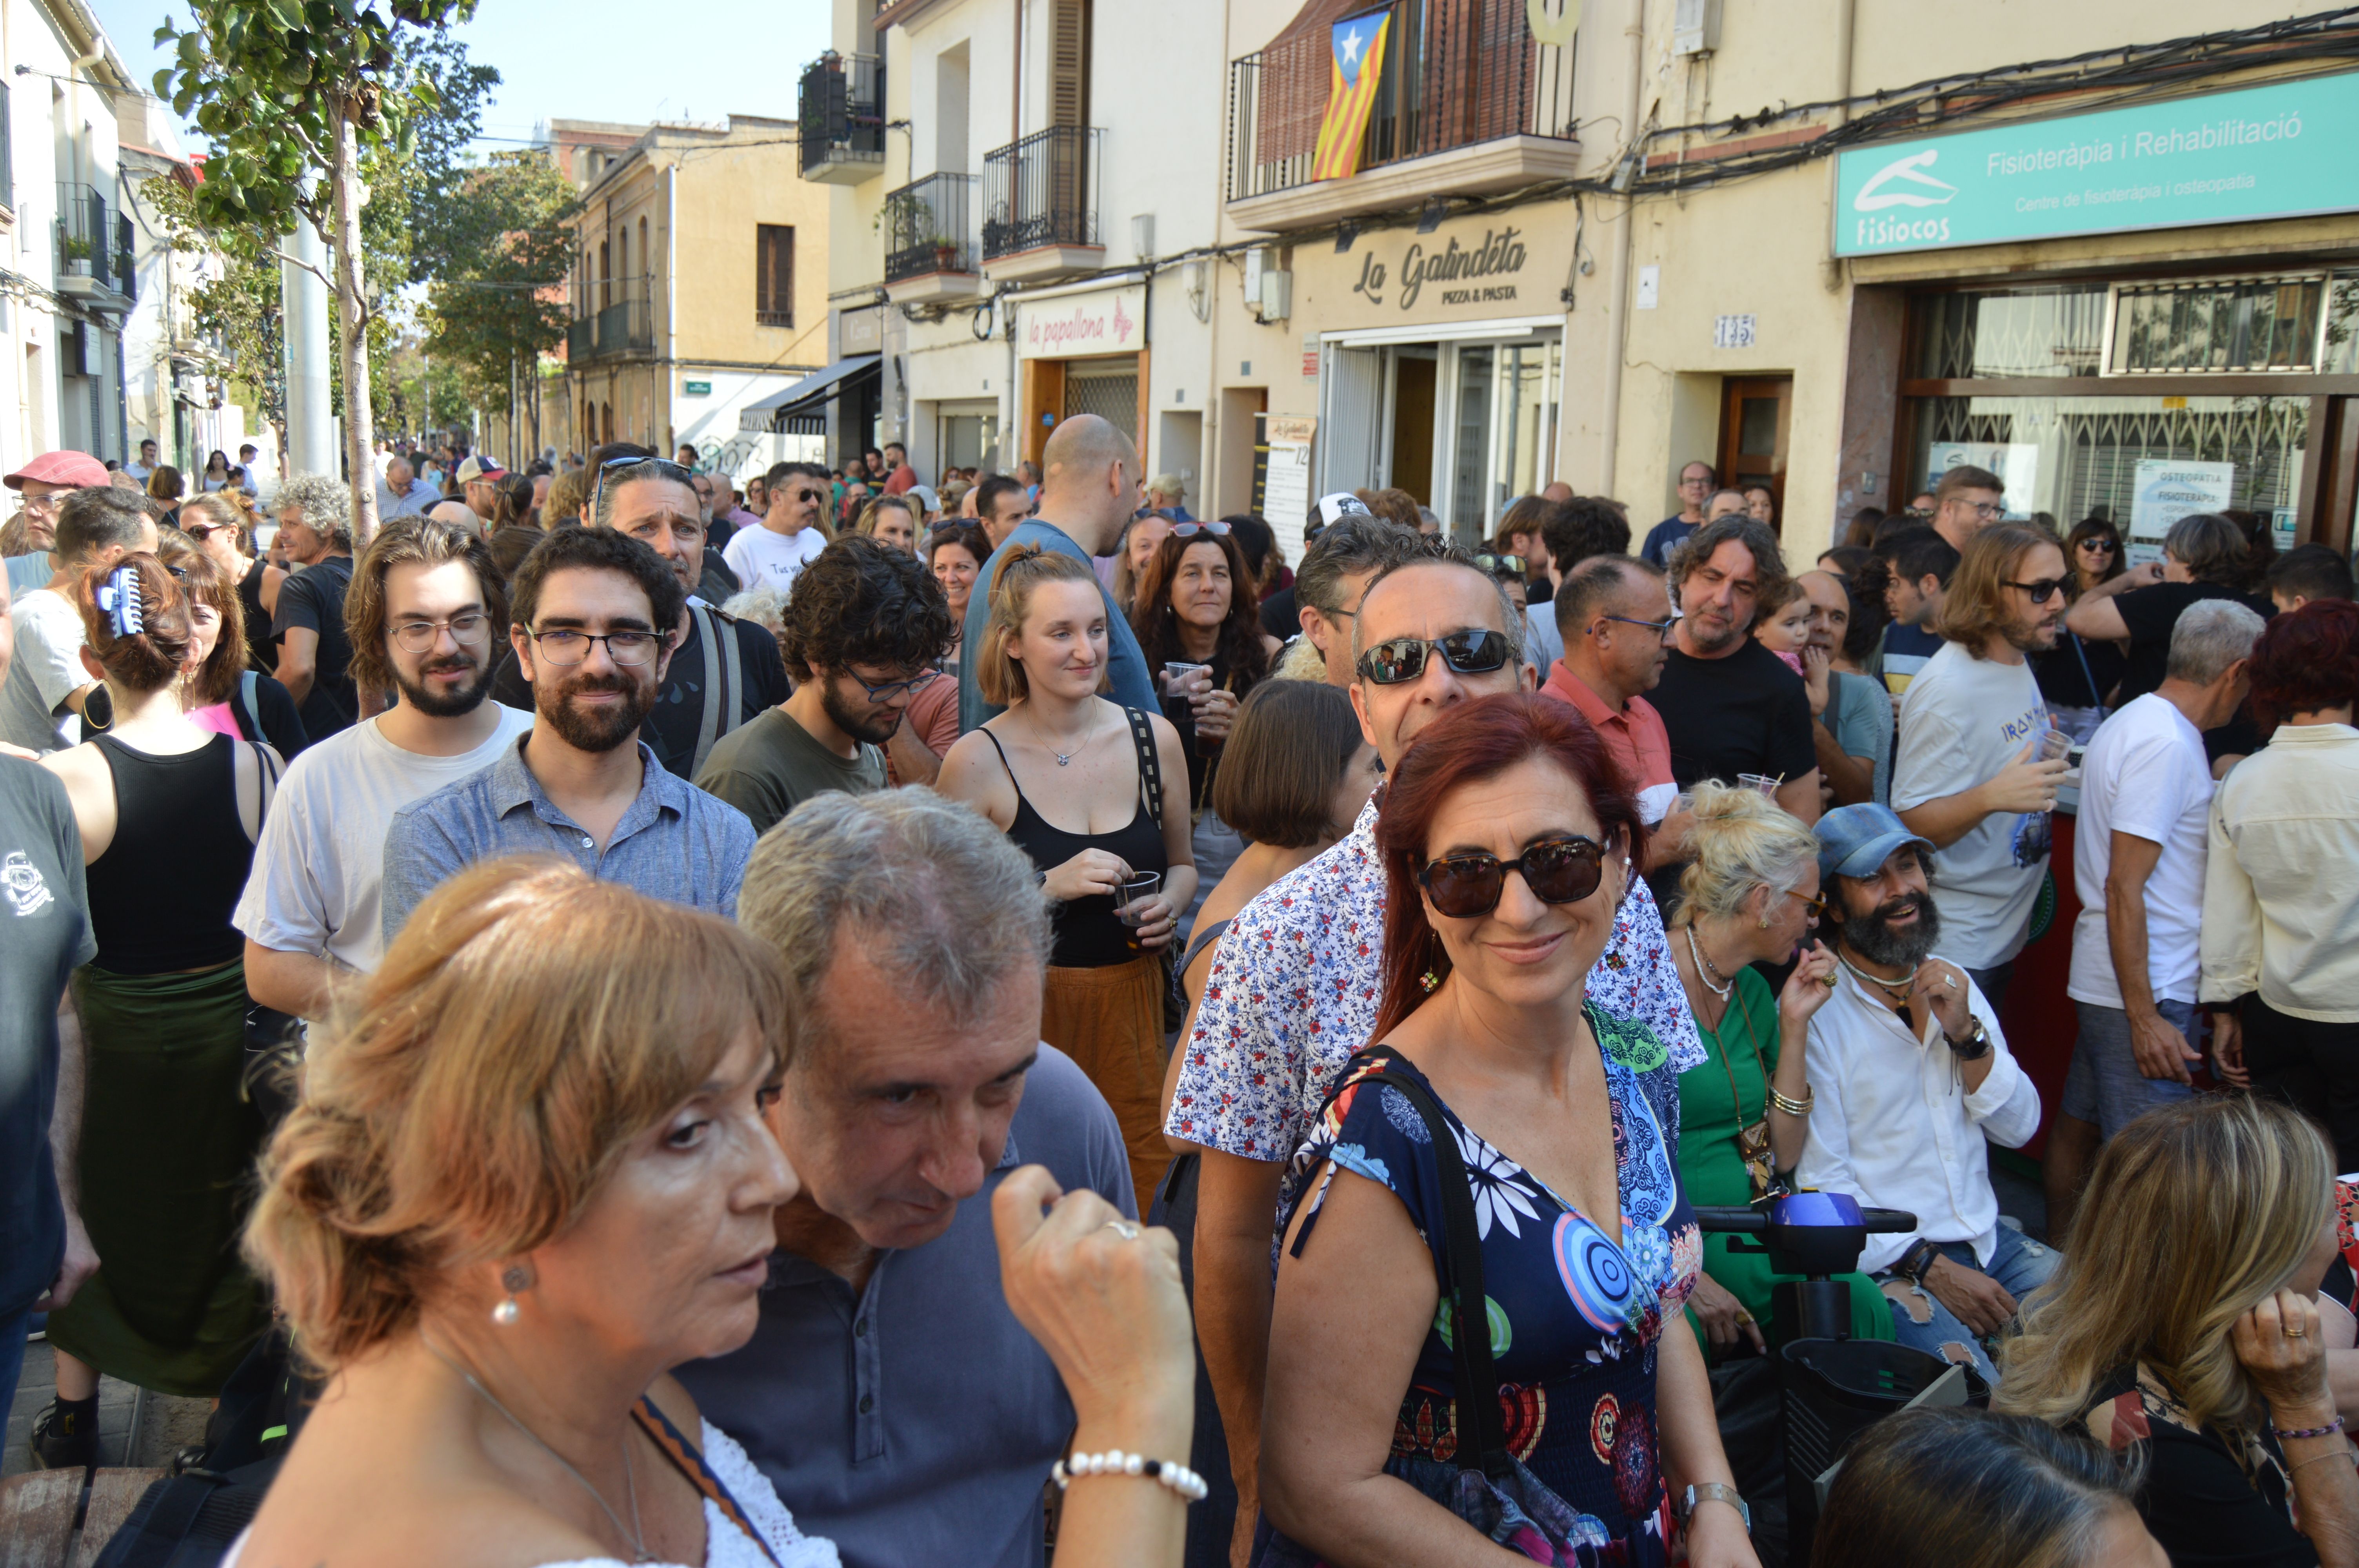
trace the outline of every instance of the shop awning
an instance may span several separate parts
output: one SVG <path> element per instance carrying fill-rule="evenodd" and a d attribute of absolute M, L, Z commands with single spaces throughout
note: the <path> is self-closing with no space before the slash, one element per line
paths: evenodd
<path fill-rule="evenodd" d="M 787 421 L 795 415 L 813 412 L 819 404 L 836 397 L 859 384 L 863 377 L 878 374 L 879 353 L 848 355 L 777 394 L 744 406 L 739 413 L 741 432 L 768 433 L 787 430 Z"/>

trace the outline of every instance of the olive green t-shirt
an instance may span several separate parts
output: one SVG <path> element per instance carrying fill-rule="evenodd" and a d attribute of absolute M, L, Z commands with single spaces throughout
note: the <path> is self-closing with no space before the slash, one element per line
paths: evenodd
<path fill-rule="evenodd" d="M 856 759 L 841 758 L 818 741 L 781 706 L 768 709 L 715 743 L 694 784 L 745 814 L 757 834 L 766 831 L 807 799 L 831 789 L 856 795 L 883 790 L 887 784 L 883 750 L 862 742 Z"/>

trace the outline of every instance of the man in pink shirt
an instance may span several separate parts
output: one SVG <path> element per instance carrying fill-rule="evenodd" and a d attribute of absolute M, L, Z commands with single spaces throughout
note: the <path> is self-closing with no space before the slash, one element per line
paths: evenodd
<path fill-rule="evenodd" d="M 898 495 L 905 492 L 919 482 L 917 474 L 907 460 L 906 448 L 900 442 L 887 442 L 883 453 L 889 476 L 883 484 L 883 493 Z"/>
<path fill-rule="evenodd" d="M 1638 558 L 1614 556 L 1592 557 L 1564 579 L 1551 602 L 1566 652 L 1551 666 L 1540 692 L 1573 706 L 1595 730 L 1637 798 L 1641 816 L 1651 827 L 1647 858 L 1648 869 L 1681 858 L 1689 816 L 1673 809 L 1677 798 L 1668 732 L 1657 710 L 1639 695 L 1657 685 L 1665 665 L 1665 637 L 1674 619 L 1662 570 Z"/>

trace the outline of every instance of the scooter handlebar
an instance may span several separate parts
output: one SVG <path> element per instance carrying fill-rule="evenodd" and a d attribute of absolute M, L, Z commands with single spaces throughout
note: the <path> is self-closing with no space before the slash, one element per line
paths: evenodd
<path fill-rule="evenodd" d="M 1737 1234 L 1758 1235 L 1766 1233 L 1770 1220 L 1767 1211 L 1748 1206 L 1697 1206 L 1694 1211 L 1701 1230 L 1709 1234 Z M 1877 1208 L 1863 1208 L 1861 1212 L 1867 1233 L 1908 1233 L 1918 1229 L 1918 1217 L 1908 1212 Z"/>

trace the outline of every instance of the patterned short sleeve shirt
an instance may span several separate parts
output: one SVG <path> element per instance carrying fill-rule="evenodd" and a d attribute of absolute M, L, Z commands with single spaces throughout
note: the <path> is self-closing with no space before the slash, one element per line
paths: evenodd
<path fill-rule="evenodd" d="M 1343 840 L 1260 893 L 1241 911 L 1221 941 L 1190 1033 L 1166 1129 L 1170 1135 L 1229 1154 L 1273 1162 L 1289 1162 L 1312 1133 L 1321 1108 L 1349 1056 L 1370 1042 L 1384 983 L 1383 942 L 1386 878 L 1374 837 L 1378 809 L 1372 800 Z M 1659 914 L 1642 879 L 1633 879 L 1603 954 L 1589 978 L 1588 1000 L 1603 1012 L 1644 1023 L 1667 1050 L 1674 1074 L 1706 1061 L 1668 945 Z M 1282 1178 L 1277 1214 L 1288 1212 L 1300 1177 L 1290 1170 Z M 1676 1107 L 1666 1131 L 1677 1148 Z"/>

